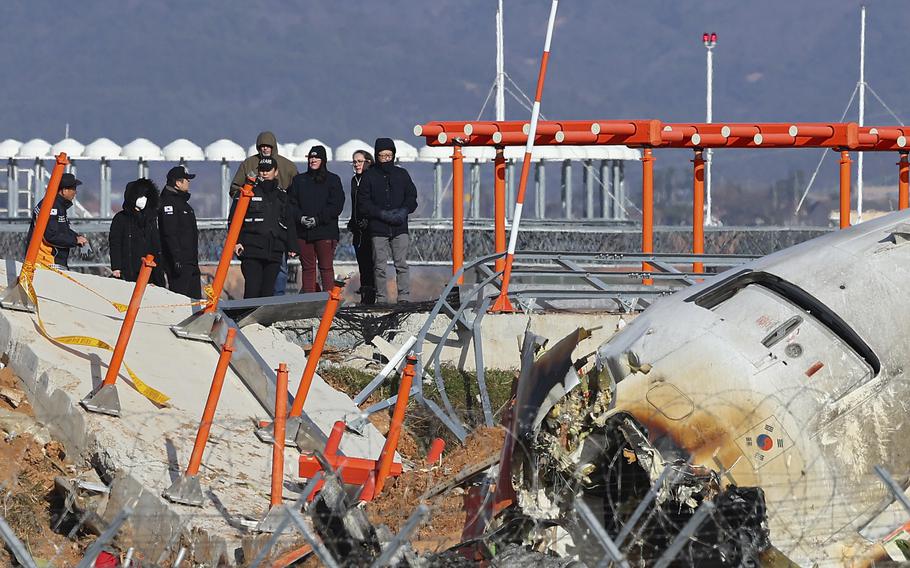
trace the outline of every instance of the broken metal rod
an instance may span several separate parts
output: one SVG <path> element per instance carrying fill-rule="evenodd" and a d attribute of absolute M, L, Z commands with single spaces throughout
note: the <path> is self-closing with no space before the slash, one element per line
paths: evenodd
<path fill-rule="evenodd" d="M 413 533 L 429 514 L 430 510 L 426 504 L 421 503 L 410 516 L 400 531 L 386 546 L 378 558 L 372 563 L 370 568 L 379 568 L 393 564 L 394 557 L 402 546 L 409 541 Z"/>
<path fill-rule="evenodd" d="M 0 516 L 0 535 L 7 545 L 20 565 L 26 568 L 37 568 L 37 565 L 22 542 L 17 538 L 14 532 L 2 516 Z"/>
<path fill-rule="evenodd" d="M 286 514 L 276 527 L 265 547 L 261 549 L 251 564 L 249 568 L 258 568 L 268 555 L 271 550 L 285 531 L 291 522 L 291 516 Z M 315 492 L 316 486 L 322 482 L 322 473 L 320 472 L 310 479 L 304 487 L 299 497 L 291 507 L 294 510 L 299 510 L 303 508 L 306 502 Z"/>
<path fill-rule="evenodd" d="M 290 419 L 300 417 L 315 373 L 316 368 L 322 353 L 336 312 L 340 304 L 342 291 L 345 284 L 344 280 L 336 279 L 323 313 L 312 348 L 307 357 L 307 363 L 299 384 L 289 415 Z"/>
<path fill-rule="evenodd" d="M 77 568 L 91 568 L 98 556 L 106 545 L 111 542 L 119 531 L 121 527 L 131 515 L 133 511 L 132 507 L 127 506 L 120 510 L 108 526 L 96 540 L 89 546 L 83 558 L 77 566 Z"/>
<path fill-rule="evenodd" d="M 618 535 L 616 541 L 620 548 L 624 545 L 625 541 L 647 508 L 656 497 L 672 469 L 672 465 L 667 464 L 653 484 L 649 491 L 639 504 L 633 513 L 624 524 L 622 529 Z"/>
<path fill-rule="evenodd" d="M 715 509 L 715 504 L 711 501 L 705 501 L 700 505 L 698 509 L 674 539 L 670 545 L 654 566 L 654 568 L 667 568 L 676 557 L 684 546 L 694 535 L 698 528 Z"/>
<path fill-rule="evenodd" d="M 629 568 L 629 564 L 620 551 L 616 544 L 609 536 L 600 522 L 582 498 L 576 500 L 575 507 L 580 516 L 585 522 L 601 546 L 607 554 L 597 566 L 604 566 L 608 565 L 607 558 L 608 557 L 622 568 Z"/>
<path fill-rule="evenodd" d="M 396 402 L 389 430 L 387 434 L 386 441 L 380 455 L 376 480 L 375 494 L 380 494 L 389 475 L 397 448 L 408 402 L 410 392 L 415 373 L 415 366 L 417 362 L 417 358 L 412 352 L 407 359 L 406 365 L 402 373 Z"/>
<path fill-rule="evenodd" d="M 887 470 L 883 467 L 877 464 L 874 468 L 875 473 L 880 477 L 885 485 L 898 501 L 900 501 L 903 507 L 910 513 L 910 501 L 904 491 L 896 482 Z"/>

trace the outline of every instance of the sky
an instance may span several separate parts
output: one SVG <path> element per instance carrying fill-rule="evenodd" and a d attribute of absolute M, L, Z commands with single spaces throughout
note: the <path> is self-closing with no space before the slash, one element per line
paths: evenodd
<path fill-rule="evenodd" d="M 220 138 L 234 139 L 247 147 L 261 129 L 272 129 L 283 142 L 317 138 L 335 146 L 351 138 L 395 137 L 421 144 L 410 132 L 415 124 L 431 120 L 477 118 L 495 74 L 495 0 L 279 1 L 82 0 L 78 2 L 4 1 L 0 47 L 7 52 L 0 138 L 60 140 L 66 129 L 83 144 L 105 135 L 121 145 L 143 136 L 162 146 L 177 138 L 187 138 L 202 146 Z M 734 2 L 728 0 L 623 2 L 604 0 L 563 0 L 560 5 L 542 111 L 549 118 L 658 118 L 668 122 L 704 120 L 704 31 L 716 31 L 715 121 L 838 121 L 858 81 L 859 1 L 849 0 Z M 910 65 L 902 52 L 903 39 L 910 24 L 910 4 L 902 0 L 870 0 L 868 4 L 867 83 L 899 118 L 910 117 L 910 96 L 905 84 Z M 516 87 L 533 92 L 550 3 L 543 0 L 505 0 L 506 70 Z M 795 169 L 814 170 L 818 152 L 733 152 L 715 156 L 715 176 L 759 180 Z M 893 182 L 893 157 L 868 158 L 870 182 Z M 868 125 L 897 122 L 870 92 L 866 117 Z M 657 167 L 687 167 L 688 154 L 667 152 L 658 156 Z M 529 111 L 509 96 L 507 119 L 528 119 Z M 836 168 L 830 159 L 819 180 L 831 186 Z M 488 104 L 483 117 L 493 118 Z"/>

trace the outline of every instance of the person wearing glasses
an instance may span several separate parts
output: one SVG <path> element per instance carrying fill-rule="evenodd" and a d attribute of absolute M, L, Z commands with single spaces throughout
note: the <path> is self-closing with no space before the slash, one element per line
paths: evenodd
<path fill-rule="evenodd" d="M 377 294 L 377 303 L 388 303 L 386 276 L 387 264 L 390 256 L 394 263 L 397 279 L 398 303 L 407 303 L 410 299 L 409 274 L 407 259 L 409 245 L 408 216 L 417 209 L 417 190 L 408 172 L 394 163 L 396 149 L 393 140 L 386 138 L 378 138 L 375 143 L 376 164 L 366 171 L 359 187 L 357 205 L 359 215 L 369 220 L 368 228 L 373 246 L 374 277 Z"/>
<path fill-rule="evenodd" d="M 351 179 L 351 217 L 348 223 L 348 228 L 351 234 L 360 276 L 360 288 L 358 292 L 361 297 L 361 304 L 371 305 L 376 303 L 376 293 L 372 243 L 368 228 L 369 219 L 359 214 L 357 203 L 357 195 L 364 173 L 373 163 L 373 156 L 367 150 L 359 150 L 353 153 L 352 163 L 354 174 Z"/>
<path fill-rule="evenodd" d="M 327 152 L 323 145 L 314 145 L 308 153 L 308 170 L 295 176 L 288 191 L 289 205 L 297 224 L 296 228 L 301 260 L 302 293 L 317 292 L 321 290 L 317 282 L 317 267 L 324 291 L 331 291 L 335 277 L 333 263 L 334 255 L 340 235 L 338 220 L 344 205 L 345 197 L 340 177 L 327 170 Z"/>
<path fill-rule="evenodd" d="M 72 205 L 77 193 L 77 186 L 83 183 L 70 173 L 64 173 L 59 184 L 59 190 L 55 199 L 39 250 L 37 262 L 67 269 L 70 249 L 87 244 L 87 238 L 83 235 L 78 234 L 72 229 L 68 218 L 67 211 Z M 34 208 L 26 242 L 26 246 L 30 242 L 36 220 L 43 202 L 43 198 Z"/>

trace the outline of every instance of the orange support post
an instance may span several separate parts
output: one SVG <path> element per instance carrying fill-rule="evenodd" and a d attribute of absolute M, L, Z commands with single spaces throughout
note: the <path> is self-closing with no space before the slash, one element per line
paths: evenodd
<path fill-rule="evenodd" d="M 173 502 L 193 506 L 202 506 L 205 501 L 200 483 L 197 476 L 209 435 L 217 405 L 221 394 L 225 376 L 234 350 L 233 343 L 236 332 L 235 328 L 229 328 L 218 361 L 204 410 L 197 433 L 191 455 L 184 475 L 177 479 L 162 495 L 167 499 Z"/>
<path fill-rule="evenodd" d="M 337 454 L 346 426 L 344 421 L 336 421 L 334 424 L 329 436 L 323 453 L 326 457 L 338 455 Z"/>
<path fill-rule="evenodd" d="M 848 150 L 841 150 L 840 171 L 840 229 L 850 227 L 851 170 L 851 161 Z"/>
<path fill-rule="evenodd" d="M 426 460 L 427 465 L 435 465 L 440 460 L 445 447 L 445 441 L 441 438 L 437 438 L 432 441 Z"/>
<path fill-rule="evenodd" d="M 36 260 L 46 229 L 58 192 L 60 182 L 66 166 L 69 162 L 67 154 L 61 152 L 57 157 L 42 203 L 27 250 L 26 255 L 19 278 L 21 280 L 23 276 L 29 278 L 33 275 Z"/>
<path fill-rule="evenodd" d="M 287 408 L 288 386 L 288 371 L 285 363 L 280 363 L 277 372 L 275 407 L 274 430 L 274 436 L 271 479 L 270 508 L 282 504 L 284 464 L 284 446 L 286 423 L 286 416 L 283 409 Z"/>
<path fill-rule="evenodd" d="M 902 151 L 898 162 L 899 168 L 899 210 L 907 209 L 910 205 L 910 162 L 908 162 L 908 151 Z"/>
<path fill-rule="evenodd" d="M 214 278 L 212 286 L 213 293 L 211 300 L 204 310 L 205 313 L 212 313 L 216 311 L 223 289 L 230 265 L 248 207 L 250 201 L 253 195 L 253 189 L 256 182 L 255 178 L 249 177 L 242 188 L 229 226 L 226 240 Z"/>
<path fill-rule="evenodd" d="M 143 295 L 153 269 L 156 265 L 152 255 L 146 255 L 142 260 L 142 264 L 121 328 L 102 387 L 114 384 L 119 373 L 123 359 L 139 309 Z"/>
<path fill-rule="evenodd" d="M 307 362 L 289 414 L 290 419 L 301 416 L 304 404 L 309 391 L 316 368 L 324 348 L 326 340 L 336 312 L 341 301 L 342 290 L 345 284 L 344 280 L 335 280 L 323 313 L 312 348 L 307 358 Z M 281 407 L 276 406 L 275 413 L 277 423 L 277 416 Z"/>
<path fill-rule="evenodd" d="M 507 249 L 505 225 L 506 209 L 505 180 L 505 168 L 504 148 L 497 145 L 494 166 L 494 251 L 499 254 L 505 254 Z M 505 268 L 505 258 L 504 256 L 495 260 L 495 271 L 500 272 Z"/>
<path fill-rule="evenodd" d="M 452 251 L 452 274 L 456 274 L 463 266 L 464 251 L 463 247 L 464 229 L 463 225 L 464 219 L 464 185 L 463 156 L 462 147 L 455 145 L 453 149 L 452 161 L 453 171 L 453 228 Z M 459 277 L 458 283 L 463 285 L 463 277 Z"/>
<path fill-rule="evenodd" d="M 703 150 L 697 149 L 695 152 L 695 157 L 693 161 L 694 166 L 693 185 L 693 246 L 692 250 L 693 254 L 700 255 L 704 255 L 704 201 L 705 197 L 704 182 L 704 165 Z M 693 272 L 698 273 L 704 273 L 704 265 L 700 262 L 693 262 Z"/>
<path fill-rule="evenodd" d="M 653 152 L 651 148 L 644 148 L 643 155 L 641 159 L 642 163 L 642 250 L 643 254 L 653 254 L 653 211 L 654 207 L 653 190 Z M 651 266 L 647 263 L 642 263 L 642 271 L 647 272 L 651 272 Z M 647 278 L 642 280 L 644 285 L 653 285 L 653 279 Z"/>
<path fill-rule="evenodd" d="M 375 495 L 380 494 L 389 475 L 397 448 L 411 388 L 415 373 L 416 357 L 412 354 L 408 356 L 406 365 L 402 373 L 396 402 L 390 426 L 385 443 L 380 455 L 375 485 Z"/>
<path fill-rule="evenodd" d="M 236 332 L 235 328 L 228 328 L 226 339 L 222 347 L 208 396 L 191 455 L 186 471 L 185 476 L 193 476 L 197 475 L 204 451 L 209 435 L 214 416 L 223 386 L 226 373 L 229 366 L 233 351 L 233 343 Z"/>

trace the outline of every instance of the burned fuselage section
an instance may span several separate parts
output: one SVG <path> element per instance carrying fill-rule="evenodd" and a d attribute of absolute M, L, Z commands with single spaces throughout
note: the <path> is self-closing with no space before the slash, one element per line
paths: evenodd
<path fill-rule="evenodd" d="M 906 489 L 910 470 L 910 420 L 907 376 L 910 305 L 898 284 L 910 275 L 910 244 L 902 237 L 910 214 L 901 212 L 811 241 L 742 266 L 654 304 L 583 362 L 571 359 L 581 335 L 572 335 L 533 362 L 534 371 L 523 372 L 517 400 L 541 405 L 518 409 L 513 467 L 517 510 L 527 518 L 525 543 L 541 545 L 548 534 L 554 547 L 590 560 L 603 555 L 575 510 L 580 499 L 596 514 L 628 560 L 648 565 L 672 547 L 672 539 L 688 530 L 691 538 L 679 554 L 732 565 L 753 561 L 772 550 L 800 564 L 841 565 L 883 557 L 882 538 L 906 522 L 906 514 L 873 472 L 877 464 L 891 472 L 901 487 Z M 712 510 L 695 528 L 687 525 L 707 502 Z M 536 535 L 527 525 L 550 527 Z M 522 387 L 539 393 L 522 399 Z M 567 393 L 554 403 L 553 392 Z"/>
<path fill-rule="evenodd" d="M 621 555 L 632 565 L 648 566 L 661 558 L 684 529 L 691 529 L 692 537 L 672 557 L 698 564 L 739 566 L 756 560 L 769 546 L 763 494 L 758 488 L 723 487 L 717 471 L 692 465 L 679 449 L 664 456 L 649 440 L 649 432 L 629 414 L 611 411 L 615 385 L 603 368 L 592 364 L 593 357 L 571 358 L 579 342 L 588 336 L 582 329 L 565 338 L 521 371 L 512 431 L 515 442 L 511 464 L 516 504 L 502 515 L 500 522 L 510 530 L 494 532 L 501 541 L 578 559 L 594 567 L 607 553 L 591 534 L 598 529 L 577 513 L 581 501 L 593 512 L 597 522 L 614 540 Z M 717 511 L 696 525 L 689 523 L 704 501 L 713 501 Z"/>

